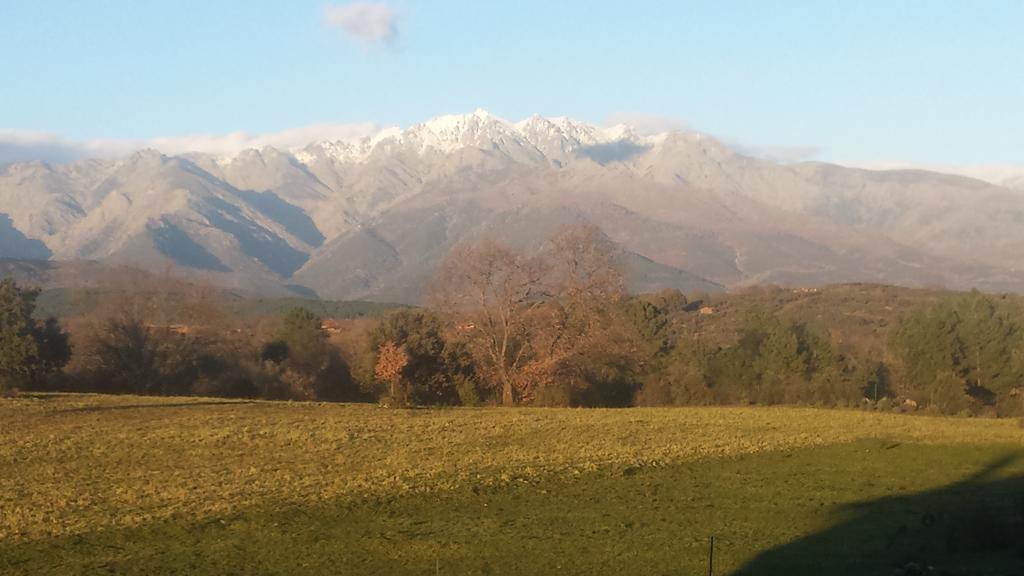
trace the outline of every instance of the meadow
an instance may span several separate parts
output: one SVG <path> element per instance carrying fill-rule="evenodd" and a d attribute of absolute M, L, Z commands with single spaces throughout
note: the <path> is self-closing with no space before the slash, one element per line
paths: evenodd
<path fill-rule="evenodd" d="M 946 566 L 951 574 L 1008 574 L 1024 565 L 1024 460 L 1024 430 L 1013 420 L 911 416 L 866 411 L 779 407 L 652 408 L 617 409 L 467 408 L 390 410 L 370 405 L 63 394 L 26 394 L 0 400 L 0 574 L 707 574 L 709 537 L 715 536 L 715 574 L 885 574 L 913 562 Z"/>

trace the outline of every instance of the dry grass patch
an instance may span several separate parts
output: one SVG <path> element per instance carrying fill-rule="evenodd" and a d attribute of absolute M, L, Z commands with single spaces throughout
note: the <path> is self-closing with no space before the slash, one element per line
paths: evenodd
<path fill-rule="evenodd" d="M 1024 443 L 1024 431 L 1011 420 L 940 418 L 802 408 L 670 408 L 607 410 L 551 409 L 502 409 L 388 410 L 366 405 L 223 401 L 211 399 L 76 395 L 41 396 L 0 399 L 0 539 L 24 539 L 89 532 L 103 527 L 132 526 L 167 517 L 206 518 L 257 505 L 311 503 L 339 498 L 384 497 L 449 489 L 469 484 L 490 486 L 577 475 L 604 467 L 661 466 L 700 459 L 881 438 L 904 443 Z"/>

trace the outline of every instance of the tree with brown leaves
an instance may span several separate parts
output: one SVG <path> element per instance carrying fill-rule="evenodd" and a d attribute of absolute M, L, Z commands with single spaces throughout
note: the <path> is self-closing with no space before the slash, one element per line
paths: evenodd
<path fill-rule="evenodd" d="M 405 405 L 405 394 L 401 386 L 404 371 L 409 362 L 409 356 L 404 346 L 396 345 L 391 339 L 380 344 L 378 351 L 378 357 L 374 372 L 377 379 L 388 383 L 389 389 L 390 402 L 398 406 Z"/>

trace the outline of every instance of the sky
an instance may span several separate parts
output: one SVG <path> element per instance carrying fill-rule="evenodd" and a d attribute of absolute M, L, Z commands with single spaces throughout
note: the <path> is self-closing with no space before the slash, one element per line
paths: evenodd
<path fill-rule="evenodd" d="M 684 126 L 713 135 L 749 153 L 786 160 L 813 159 L 865 164 L 978 165 L 1024 165 L 1024 1 L 669 1 L 663 2 L 390 0 L 383 2 L 264 1 L 0 0 L 0 160 L 37 156 L 58 159 L 150 144 L 237 147 L 257 142 L 286 143 L 312 137 L 358 135 L 376 125 L 405 127 L 439 115 L 484 109 L 514 121 L 536 113 L 606 124 L 627 121 L 650 129 Z"/>

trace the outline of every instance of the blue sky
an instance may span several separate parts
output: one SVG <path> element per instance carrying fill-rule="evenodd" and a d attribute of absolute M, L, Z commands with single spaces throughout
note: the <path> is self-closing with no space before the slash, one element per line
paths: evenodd
<path fill-rule="evenodd" d="M 752 150 L 800 154 L 814 150 L 814 158 L 857 162 L 896 161 L 942 164 L 1024 164 L 1024 1 L 862 1 L 740 1 L 669 2 L 396 0 L 362 6 L 364 11 L 346 21 L 346 1 L 92 1 L 0 0 L 0 129 L 9 135 L 44 133 L 72 141 L 137 140 L 203 134 L 276 132 L 309 125 L 361 122 L 405 126 L 439 115 L 482 108 L 515 121 L 531 114 L 562 115 L 599 123 L 632 115 L 673 119 Z"/>

